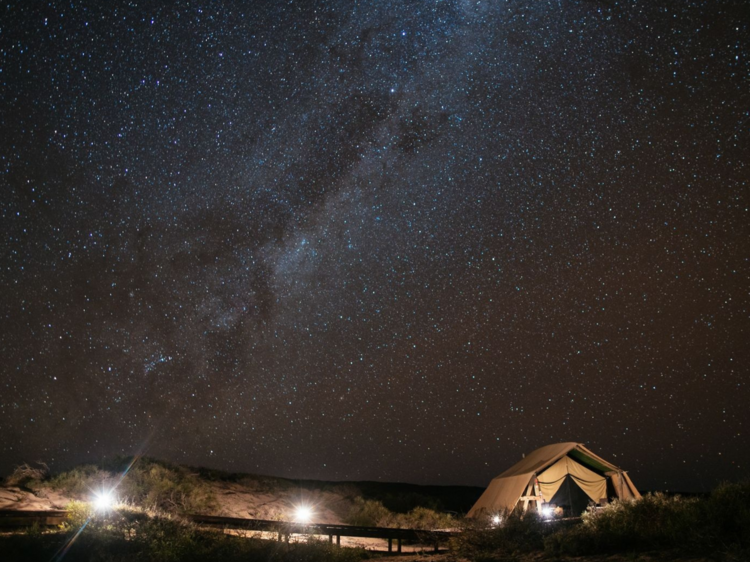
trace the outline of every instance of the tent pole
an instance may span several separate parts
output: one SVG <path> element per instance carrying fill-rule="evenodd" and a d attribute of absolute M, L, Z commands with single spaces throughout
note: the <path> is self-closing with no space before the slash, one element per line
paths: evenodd
<path fill-rule="evenodd" d="M 541 487 L 539 483 L 538 478 L 535 478 L 535 485 L 536 487 L 535 494 L 537 497 L 537 510 L 541 514 L 544 501 L 545 501 L 542 492 Z"/>
<path fill-rule="evenodd" d="M 536 475 L 533 475 L 531 480 L 527 486 L 526 491 L 524 497 L 524 505 L 523 507 L 524 513 L 528 510 L 529 498 L 530 495 L 532 491 L 533 483 L 535 476 Z"/>

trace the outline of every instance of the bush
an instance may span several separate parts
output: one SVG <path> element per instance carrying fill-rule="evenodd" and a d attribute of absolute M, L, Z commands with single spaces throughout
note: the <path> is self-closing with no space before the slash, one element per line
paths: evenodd
<path fill-rule="evenodd" d="M 701 502 L 701 522 L 704 526 L 703 531 L 706 542 L 724 550 L 728 553 L 741 553 L 750 554 L 750 480 L 740 483 L 725 483 L 718 486 L 705 501 Z"/>
<path fill-rule="evenodd" d="M 583 514 L 581 524 L 571 529 L 559 532 L 548 539 L 545 546 L 548 551 L 555 554 L 584 554 L 616 552 L 665 548 L 672 548 L 684 543 L 686 530 L 698 524 L 698 500 L 684 499 L 678 496 L 670 497 L 658 493 L 647 495 L 637 501 L 614 501 L 605 507 L 588 511 Z"/>
<path fill-rule="evenodd" d="M 392 526 L 393 514 L 378 501 L 372 500 L 366 500 L 360 497 L 355 497 L 353 505 L 345 519 L 345 522 L 350 525 L 369 527 L 381 527 Z"/>
<path fill-rule="evenodd" d="M 451 540 L 451 551 L 456 555 L 473 560 L 501 560 L 515 557 L 521 554 L 543 549 L 545 537 L 551 534 L 556 528 L 555 524 L 543 522 L 533 510 L 525 513 L 519 508 L 511 512 L 503 515 L 501 524 L 493 528 L 468 528 L 460 535 Z"/>
<path fill-rule="evenodd" d="M 86 502 L 76 501 L 75 500 L 68 503 L 66 507 L 67 512 L 66 521 L 63 525 L 63 529 L 67 530 L 79 528 L 89 521 L 94 514 L 94 511 L 90 503 Z"/>
<path fill-rule="evenodd" d="M 392 517 L 391 526 L 402 528 L 425 530 L 435 530 L 452 528 L 455 524 L 455 520 L 450 514 L 438 512 L 434 510 L 422 507 L 418 507 L 405 514 L 399 514 Z"/>
<path fill-rule="evenodd" d="M 13 473 L 5 481 L 6 485 L 11 486 L 26 487 L 33 483 L 39 483 L 47 479 L 49 475 L 49 468 L 45 463 L 37 462 L 38 467 L 34 467 L 26 463 L 16 467 Z"/>
<path fill-rule="evenodd" d="M 101 489 L 113 477 L 110 473 L 100 470 L 96 465 L 81 465 L 69 471 L 54 476 L 47 484 L 50 488 L 57 490 L 72 498 L 82 499 L 89 496 L 92 490 Z"/>
<path fill-rule="evenodd" d="M 706 498 L 684 498 L 679 496 L 669 497 L 659 493 L 645 495 L 641 500 L 623 502 L 615 501 L 603 508 L 585 512 L 580 525 L 558 532 L 546 539 L 545 548 L 548 553 L 555 555 L 577 555 L 671 549 L 689 552 L 720 553 L 728 555 L 750 554 L 750 483 L 738 484 L 725 484 L 718 487 Z"/>
<path fill-rule="evenodd" d="M 429 530 L 452 528 L 456 523 L 454 519 L 450 514 L 438 512 L 424 507 L 418 507 L 405 514 L 393 513 L 380 502 L 375 500 L 368 500 L 360 497 L 356 497 L 352 506 L 344 521 L 350 525 L 369 527 L 384 527 Z"/>
<path fill-rule="evenodd" d="M 48 484 L 52 488 L 60 491 L 73 498 L 87 500 L 93 491 L 110 489 L 117 485 L 116 495 L 122 500 L 135 503 L 147 509 L 169 513 L 210 512 L 216 508 L 216 501 L 210 486 L 194 473 L 183 467 L 174 466 L 164 462 L 142 458 L 129 469 L 121 480 L 119 474 L 123 473 L 131 463 L 126 459 L 120 462 L 119 470 L 105 471 L 94 465 L 83 465 L 58 475 L 51 479 Z"/>
<path fill-rule="evenodd" d="M 173 513 L 187 513 L 210 512 L 216 509 L 216 500 L 210 487 L 195 474 L 185 468 L 144 458 L 139 460 L 127 473 L 118 488 L 118 495 L 140 505 L 145 508 Z"/>

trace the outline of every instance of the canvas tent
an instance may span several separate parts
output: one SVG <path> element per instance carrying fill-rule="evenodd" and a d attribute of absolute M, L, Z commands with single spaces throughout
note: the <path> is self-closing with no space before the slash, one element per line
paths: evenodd
<path fill-rule="evenodd" d="M 634 499 L 641 497 L 626 472 L 598 456 L 579 443 L 562 443 L 545 446 L 532 452 L 515 465 L 491 481 L 488 487 L 467 515 L 473 517 L 514 509 L 520 502 L 524 510 L 533 507 L 540 510 L 543 503 L 566 505 L 574 512 L 581 513 L 590 500 L 597 503 L 606 498 Z"/>

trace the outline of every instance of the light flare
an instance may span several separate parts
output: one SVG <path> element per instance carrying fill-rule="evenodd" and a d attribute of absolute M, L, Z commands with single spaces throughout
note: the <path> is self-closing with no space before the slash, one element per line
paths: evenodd
<path fill-rule="evenodd" d="M 314 512 L 311 506 L 307 505 L 299 505 L 295 507 L 294 522 L 306 524 L 311 522 Z"/>
<path fill-rule="evenodd" d="M 116 503 L 116 499 L 114 495 L 113 490 L 105 491 L 98 492 L 94 494 L 95 497 L 93 502 L 94 509 L 99 512 L 112 510 Z"/>

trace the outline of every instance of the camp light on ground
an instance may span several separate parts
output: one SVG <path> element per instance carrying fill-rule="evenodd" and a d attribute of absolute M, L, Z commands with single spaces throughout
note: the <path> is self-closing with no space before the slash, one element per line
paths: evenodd
<path fill-rule="evenodd" d="M 103 491 L 95 493 L 95 498 L 93 502 L 94 508 L 98 511 L 106 511 L 112 508 L 115 503 L 115 499 L 112 491 Z"/>
<path fill-rule="evenodd" d="M 300 505 L 295 507 L 294 521 L 300 523 L 308 523 L 312 520 L 313 511 L 311 507 L 306 505 Z"/>

